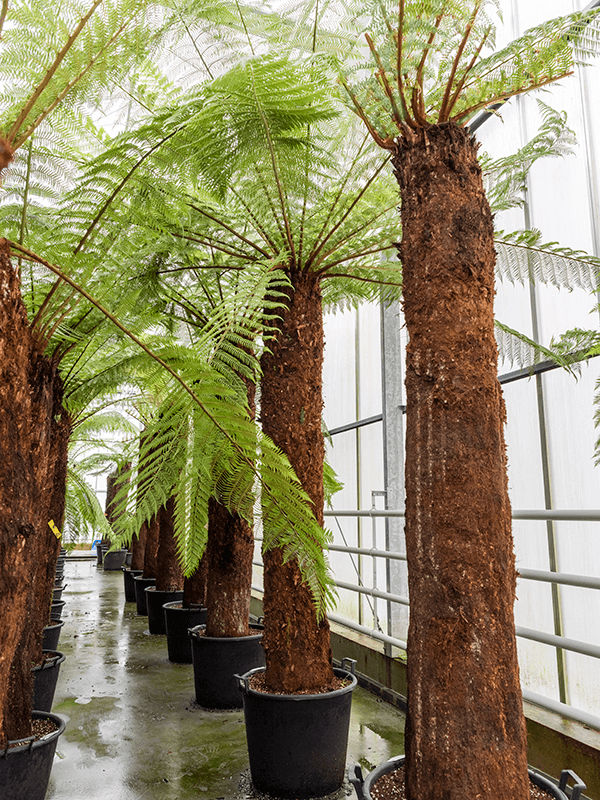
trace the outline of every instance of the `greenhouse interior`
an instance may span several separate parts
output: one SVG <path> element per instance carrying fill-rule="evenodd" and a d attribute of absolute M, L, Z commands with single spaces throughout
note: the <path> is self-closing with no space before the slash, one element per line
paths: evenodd
<path fill-rule="evenodd" d="M 269 800 L 311 798 L 374 800 L 600 800 L 600 33 L 600 0 L 70 0 L 0 1 L 0 603 L 0 800 Z"/>

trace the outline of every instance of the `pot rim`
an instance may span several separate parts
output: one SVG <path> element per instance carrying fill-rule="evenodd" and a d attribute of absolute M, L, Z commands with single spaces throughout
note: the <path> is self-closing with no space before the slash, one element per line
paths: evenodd
<path fill-rule="evenodd" d="M 55 724 L 59 726 L 58 729 L 38 739 L 33 739 L 33 737 L 28 737 L 22 745 L 11 747 L 7 746 L 6 750 L 0 751 L 0 758 L 4 758 L 32 751 L 46 745 L 54 739 L 58 738 L 64 731 L 66 726 L 66 721 L 56 713 L 32 710 L 32 720 L 39 719 L 50 719 Z M 18 739 L 16 740 L 9 740 L 9 746 L 13 741 L 22 741 Z"/>
<path fill-rule="evenodd" d="M 59 651 L 51 650 L 45 650 L 45 649 L 41 652 L 47 654 L 52 653 L 54 657 L 49 659 L 45 659 L 41 664 L 36 665 L 31 668 L 33 672 L 37 671 L 41 671 L 47 669 L 60 665 L 65 659 L 66 655 Z"/>
<path fill-rule="evenodd" d="M 243 675 L 236 675 L 240 690 L 255 697 L 261 697 L 279 701 L 298 702 L 305 700 L 324 700 L 352 692 L 356 687 L 358 683 L 356 675 L 349 670 L 338 667 L 333 668 L 334 676 L 342 678 L 348 678 L 352 681 L 349 685 L 332 691 L 316 694 L 305 694 L 301 695 L 293 694 L 275 694 L 257 691 L 251 688 L 249 684 L 249 679 L 255 674 L 266 671 L 266 667 L 259 667 L 248 671 Z"/>
<path fill-rule="evenodd" d="M 180 599 L 178 600 L 170 601 L 164 604 L 163 603 L 163 608 L 168 608 L 169 610 L 173 610 L 177 612 L 186 612 L 206 610 L 206 606 L 199 604 L 192 604 L 186 608 L 176 608 L 175 606 L 180 605 L 181 601 Z"/>
<path fill-rule="evenodd" d="M 155 586 L 149 586 L 144 588 L 144 591 L 148 592 L 151 591 L 160 594 L 172 594 L 179 593 L 183 594 L 183 589 L 171 590 L 157 590 Z"/>
<path fill-rule="evenodd" d="M 153 578 L 144 578 L 143 575 L 137 575 L 139 576 L 134 576 L 134 580 L 139 580 L 150 581 L 148 580 L 156 581 L 156 578 L 152 577 Z"/>
<path fill-rule="evenodd" d="M 356 786 L 357 781 L 361 786 L 362 796 L 366 799 L 365 790 L 371 798 L 370 789 L 378 779 L 402 766 L 405 760 L 405 754 L 391 758 L 368 773 L 366 777 L 362 780 L 362 772 L 358 765 L 350 769 L 350 780 Z M 568 800 L 567 796 L 559 785 L 529 766 L 528 771 L 529 781 L 548 793 L 556 800 Z M 577 783 L 573 790 L 575 797 L 575 789 L 579 788 L 576 797 L 578 799 L 582 790 L 585 790 L 585 786 L 578 777 L 569 771 L 563 770 L 561 774 L 561 784 L 566 781 L 567 775 L 577 779 Z M 360 796 L 357 788 L 357 795 Z"/>
<path fill-rule="evenodd" d="M 232 643 L 244 641 L 252 641 L 261 638 L 263 634 L 263 626 L 256 623 L 250 623 L 249 627 L 255 629 L 260 629 L 260 632 L 254 635 L 235 637 L 215 637 L 199 636 L 197 632 L 201 629 L 206 629 L 206 624 L 202 624 L 188 629 L 188 634 L 190 638 L 194 638 L 198 641 L 215 642 L 225 642 Z"/>
<path fill-rule="evenodd" d="M 46 626 L 44 626 L 44 630 L 48 628 L 53 628 L 58 626 L 61 627 L 65 624 L 65 620 L 59 619 L 61 620 L 54 620 L 49 624 Z"/>

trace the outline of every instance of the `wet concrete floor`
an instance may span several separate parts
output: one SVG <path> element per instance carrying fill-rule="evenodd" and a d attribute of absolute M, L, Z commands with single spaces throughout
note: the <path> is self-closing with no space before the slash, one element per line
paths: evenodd
<path fill-rule="evenodd" d="M 243 800 L 256 797 L 249 780 L 243 711 L 207 711 L 194 704 L 193 666 L 172 664 L 167 657 L 166 638 L 148 634 L 146 617 L 137 616 L 135 604 L 125 603 L 122 572 L 103 572 L 94 561 L 80 559 L 66 561 L 63 625 L 58 649 L 66 655 L 60 671 L 53 710 L 67 720 L 66 731 L 59 740 L 46 800 Z M 360 763 L 365 771 L 403 751 L 404 715 L 359 687 L 354 693 L 348 750 L 348 764 Z M 338 794 L 340 799 L 355 793 L 347 783 Z"/>

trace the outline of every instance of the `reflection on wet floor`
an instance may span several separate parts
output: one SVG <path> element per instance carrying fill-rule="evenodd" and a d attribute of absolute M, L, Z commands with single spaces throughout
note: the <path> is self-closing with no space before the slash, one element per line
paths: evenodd
<path fill-rule="evenodd" d="M 46 800 L 238 800 L 255 796 L 247 777 L 248 764 L 242 711 L 205 711 L 194 704 L 193 666 L 168 662 L 165 636 L 151 636 L 147 630 L 147 617 L 137 617 L 135 604 L 125 603 L 122 572 L 102 572 L 93 560 L 79 560 L 66 562 L 63 625 L 58 649 L 66 655 L 59 677 L 53 710 L 67 719 L 66 731 L 60 738 Z M 367 770 L 403 751 L 404 715 L 359 687 L 354 694 L 347 763 L 360 763 Z M 349 785 L 345 785 L 339 796 L 353 793 Z"/>

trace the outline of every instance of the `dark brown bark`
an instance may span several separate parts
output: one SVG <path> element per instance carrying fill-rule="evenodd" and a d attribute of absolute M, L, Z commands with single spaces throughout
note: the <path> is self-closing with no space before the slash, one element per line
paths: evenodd
<path fill-rule="evenodd" d="M 207 612 L 206 635 L 213 637 L 231 637 L 250 635 L 249 620 L 252 578 L 252 563 L 254 551 L 254 539 L 252 526 L 237 513 L 231 512 L 215 498 L 210 498 L 208 506 L 208 533 L 206 550 L 201 562 L 201 569 L 206 576 L 205 593 Z M 254 420 L 255 412 L 255 382 L 243 377 L 249 414 Z"/>
<path fill-rule="evenodd" d="M 64 514 L 64 493 L 69 424 L 61 405 L 62 397 L 60 379 L 55 365 L 41 353 L 31 335 L 16 276 L 11 266 L 5 241 L 0 239 L 0 595 L 3 603 L 0 648 L 0 749 L 7 739 L 30 735 L 32 690 L 31 665 L 41 650 L 41 630 L 48 620 L 51 585 L 60 544 L 48 526 L 50 518 L 61 528 Z"/>
<path fill-rule="evenodd" d="M 29 374 L 30 395 L 32 400 L 29 423 L 33 432 L 31 439 L 35 484 L 36 535 L 30 553 L 30 579 L 32 590 L 24 615 L 24 625 L 20 643 L 13 660 L 9 690 L 9 715 L 6 722 L 9 739 L 27 735 L 30 729 L 32 704 L 32 684 L 31 665 L 41 661 L 43 627 L 48 624 L 57 558 L 60 550 L 60 542 L 49 525 L 50 520 L 61 533 L 64 517 L 68 445 L 71 428 L 67 412 L 62 408 L 62 383 L 55 363 L 44 356 L 33 342 L 30 351 Z"/>
<path fill-rule="evenodd" d="M 277 338 L 269 343 L 269 349 L 261 358 L 263 377 L 261 383 L 261 417 L 263 430 L 288 457 L 304 489 L 312 500 L 315 517 L 323 525 L 323 477 L 324 443 L 322 431 L 322 365 L 324 344 L 321 295 L 317 277 L 309 273 L 293 272 L 291 276 L 293 288 L 289 293 L 289 303 L 280 313 Z M 266 656 L 266 682 L 271 689 L 288 693 L 330 685 L 333 679 L 329 625 L 326 619 L 317 622 L 312 593 L 302 581 L 297 562 L 292 560 L 283 565 L 281 550 L 274 549 L 264 553 L 264 600 L 265 628 L 263 640 Z"/>
<path fill-rule="evenodd" d="M 207 635 L 213 637 L 227 637 L 244 636 L 250 634 L 249 619 L 254 541 L 251 526 L 237 514 L 233 514 L 212 497 L 209 501 L 209 516 L 208 539 L 205 555 L 207 574 L 206 602 L 207 610 Z"/>
<path fill-rule="evenodd" d="M 458 800 L 467 797 L 525 800 L 527 793 L 526 743 L 514 628 L 515 573 L 503 432 L 505 411 L 498 381 L 493 309 L 495 256 L 491 213 L 484 194 L 475 145 L 465 130 L 449 122 L 401 138 L 393 161 L 402 197 L 402 244 L 404 309 L 410 340 L 407 354 L 406 533 L 411 607 L 408 648 L 407 795 L 410 800 Z"/>
<path fill-rule="evenodd" d="M 144 558 L 147 535 L 148 535 L 148 528 L 147 523 L 143 523 L 138 533 L 137 537 L 134 538 L 131 545 L 132 556 L 131 563 L 131 570 L 143 570 L 144 566 Z"/>
<path fill-rule="evenodd" d="M 184 579 L 184 587 L 183 606 L 187 608 L 193 605 L 200 605 L 206 608 L 206 602 L 207 580 L 208 575 L 206 551 L 198 565 L 195 571 L 191 576 Z"/>
<path fill-rule="evenodd" d="M 146 527 L 146 540 L 144 552 L 143 573 L 143 578 L 156 578 L 157 574 L 157 555 L 159 539 L 159 532 L 160 528 L 158 515 L 154 515 L 148 523 L 143 523 Z"/>
<path fill-rule="evenodd" d="M 119 470 L 115 470 L 108 475 L 106 480 L 107 488 L 105 503 L 105 514 L 108 524 L 112 526 L 115 516 L 114 502 L 119 488 L 117 482 L 120 474 Z"/>
<path fill-rule="evenodd" d="M 7 738 L 6 725 L 9 712 L 9 689 L 13 660 L 22 635 L 25 611 L 32 595 L 30 575 L 31 551 L 35 537 L 35 486 L 32 448 L 31 413 L 31 398 L 29 388 L 29 367 L 31 344 L 25 309 L 21 300 L 17 278 L 10 262 L 6 240 L 0 241 L 0 596 L 2 604 L 2 624 L 0 628 L 0 749 L 5 747 Z"/>
<path fill-rule="evenodd" d="M 118 518 L 117 506 L 115 501 L 118 493 L 123 487 L 123 482 L 120 480 L 122 475 L 128 472 L 131 468 L 131 463 L 125 463 L 107 476 L 107 492 L 105 502 L 105 515 L 108 523 L 112 530 L 116 530 L 116 525 Z M 107 539 L 103 539 L 103 544 L 107 546 L 112 545 L 111 541 Z"/>
<path fill-rule="evenodd" d="M 177 555 L 176 543 L 174 535 L 174 511 L 175 501 L 172 496 L 159 511 L 159 536 L 156 563 L 156 590 L 163 591 L 183 589 L 183 576 Z"/>

